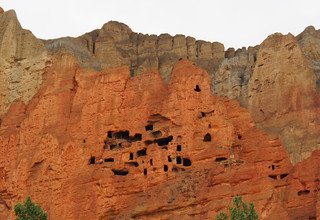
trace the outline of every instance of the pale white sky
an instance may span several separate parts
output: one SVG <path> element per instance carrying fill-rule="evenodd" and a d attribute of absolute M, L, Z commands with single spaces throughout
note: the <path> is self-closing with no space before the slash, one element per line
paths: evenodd
<path fill-rule="evenodd" d="M 152 34 L 168 33 L 172 35 L 181 34 L 192 36 L 196 38 L 213 42 L 218 41 L 224 44 L 226 48 L 231 47 L 253 46 L 260 43 L 269 35 L 276 32 L 298 34 L 308 26 L 313 25 L 316 29 L 320 29 L 320 0 L 219 0 L 121 0 L 26 0 L 0 0 L 0 6 L 6 10 L 11 9 L 15 10 L 23 27 L 32 31 L 37 37 L 45 39 L 67 36 L 78 36 L 100 27 L 110 20 L 116 20 L 127 24 L 133 31 L 138 32 Z"/>

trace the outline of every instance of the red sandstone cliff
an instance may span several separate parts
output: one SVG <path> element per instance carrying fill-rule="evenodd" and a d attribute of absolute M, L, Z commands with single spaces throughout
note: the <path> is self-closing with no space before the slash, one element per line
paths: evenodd
<path fill-rule="evenodd" d="M 14 13 L 10 11 L 0 14 L 0 28 L 1 52 L 1 73 L 0 78 L 3 82 L 0 88 L 1 99 L 0 150 L 0 219 L 13 218 L 13 208 L 15 203 L 29 195 L 47 211 L 50 219 L 212 219 L 218 211 L 225 209 L 233 196 L 240 194 L 247 201 L 253 201 L 261 219 L 316 219 L 319 214 L 319 164 L 320 160 L 319 141 L 319 93 L 316 86 L 317 75 L 310 63 L 317 63 L 317 52 L 308 53 L 307 43 L 302 47 L 293 36 L 272 35 L 260 46 L 246 51 L 224 52 L 223 45 L 191 40 L 182 36 L 153 36 L 137 35 L 126 26 L 115 22 L 107 23 L 103 28 L 74 39 L 62 39 L 43 42 L 21 28 Z M 244 77 L 238 94 L 226 85 L 233 85 L 234 70 Z M 250 110 L 240 107 L 237 101 L 212 95 L 212 89 L 224 86 L 219 95 L 237 99 L 241 96 L 242 104 Z M 312 40 L 303 42 L 315 42 L 318 35 L 314 34 Z M 256 123 L 270 135 L 256 127 Z M 234 62 L 238 55 L 241 63 Z M 17 36 L 30 36 L 25 40 Z"/>

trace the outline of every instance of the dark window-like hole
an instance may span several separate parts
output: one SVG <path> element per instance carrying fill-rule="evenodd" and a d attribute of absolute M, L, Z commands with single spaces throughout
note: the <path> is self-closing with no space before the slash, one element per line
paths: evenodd
<path fill-rule="evenodd" d="M 110 138 L 112 138 L 112 131 L 108 131 L 107 133 L 107 137 Z"/>
<path fill-rule="evenodd" d="M 168 166 L 166 165 L 164 165 L 164 171 L 167 172 L 168 170 Z"/>
<path fill-rule="evenodd" d="M 181 145 L 177 145 L 177 151 L 181 151 L 182 148 Z"/>
<path fill-rule="evenodd" d="M 158 138 L 162 136 L 162 132 L 160 131 L 155 131 L 151 133 L 154 138 Z"/>
<path fill-rule="evenodd" d="M 95 164 L 95 158 L 96 160 L 95 156 L 91 156 L 89 160 L 89 164 Z"/>
<path fill-rule="evenodd" d="M 142 156 L 146 156 L 147 154 L 147 149 L 143 148 L 145 149 L 139 150 L 137 151 L 137 155 L 138 157 Z"/>
<path fill-rule="evenodd" d="M 170 156 L 168 156 L 168 162 L 172 162 L 172 160 Z"/>
<path fill-rule="evenodd" d="M 128 170 L 124 169 L 119 169 L 121 170 L 117 169 L 112 169 L 112 170 L 114 174 L 115 175 L 119 175 L 124 176 L 128 174 L 130 172 Z"/>
<path fill-rule="evenodd" d="M 275 168 L 275 166 L 273 165 L 271 165 L 272 170 L 276 169 Z"/>
<path fill-rule="evenodd" d="M 86 143 L 86 139 L 83 139 L 83 143 Z"/>
<path fill-rule="evenodd" d="M 211 140 L 211 135 L 208 133 L 204 136 L 203 141 L 206 142 L 210 142 Z"/>
<path fill-rule="evenodd" d="M 186 158 L 183 158 L 183 166 L 191 166 L 191 164 L 192 164 L 190 159 Z"/>
<path fill-rule="evenodd" d="M 144 175 L 147 175 L 147 169 L 145 167 L 144 171 Z"/>
<path fill-rule="evenodd" d="M 138 167 L 139 166 L 138 162 L 132 161 L 128 162 L 125 163 L 131 166 Z"/>
<path fill-rule="evenodd" d="M 168 147 L 166 146 L 164 146 L 160 149 L 168 150 Z"/>
<path fill-rule="evenodd" d="M 145 125 L 145 130 L 148 131 L 152 131 L 153 129 L 153 125 L 151 124 L 146 126 Z"/>
<path fill-rule="evenodd" d="M 142 139 L 142 134 L 138 133 L 137 132 L 134 136 L 133 141 L 141 141 Z"/>
<path fill-rule="evenodd" d="M 280 175 L 280 179 L 282 179 L 286 177 L 287 176 L 289 175 L 286 173 Z"/>
<path fill-rule="evenodd" d="M 132 153 L 130 153 L 129 160 L 133 160 L 134 158 L 134 154 Z"/>
<path fill-rule="evenodd" d="M 269 177 L 276 180 L 277 179 L 277 175 L 269 175 Z"/>
<path fill-rule="evenodd" d="M 242 135 L 240 134 L 237 135 L 239 140 L 243 139 L 242 138 Z"/>
<path fill-rule="evenodd" d="M 184 58 L 179 58 L 179 62 L 180 61 Z"/>
<path fill-rule="evenodd" d="M 105 157 L 104 162 L 114 162 L 114 158 L 106 158 Z"/>
<path fill-rule="evenodd" d="M 200 112 L 200 116 L 203 117 L 205 117 L 205 113 L 204 112 Z"/>
<path fill-rule="evenodd" d="M 174 136 L 168 136 L 168 137 L 157 139 L 155 141 L 159 146 L 163 146 L 168 145 L 168 143 L 172 141 L 173 137 Z"/>
<path fill-rule="evenodd" d="M 208 127 L 210 129 L 212 127 L 210 123 L 209 122 Z"/>
<path fill-rule="evenodd" d="M 117 144 L 110 144 L 110 150 L 112 150 L 116 148 L 117 148 Z"/>
<path fill-rule="evenodd" d="M 181 157 L 179 156 L 177 156 L 176 161 L 177 164 L 181 164 L 182 160 L 181 162 Z"/>
<path fill-rule="evenodd" d="M 147 146 L 152 144 L 154 142 L 151 140 L 148 140 L 144 141 L 144 144 L 147 145 Z"/>
<path fill-rule="evenodd" d="M 152 167 L 153 163 L 153 159 L 150 159 L 150 164 Z"/>
<path fill-rule="evenodd" d="M 297 193 L 299 195 L 297 196 L 306 195 L 310 193 L 310 190 L 302 190 Z"/>
<path fill-rule="evenodd" d="M 194 91 L 199 92 L 201 91 L 200 87 L 201 86 L 197 85 L 196 86 L 194 89 Z"/>
<path fill-rule="evenodd" d="M 214 160 L 217 162 L 221 162 L 227 160 L 227 158 L 225 157 L 218 157 Z"/>
<path fill-rule="evenodd" d="M 117 139 L 123 139 L 128 140 L 129 138 L 129 131 L 127 130 L 123 131 L 119 131 L 114 133 L 113 136 Z"/>

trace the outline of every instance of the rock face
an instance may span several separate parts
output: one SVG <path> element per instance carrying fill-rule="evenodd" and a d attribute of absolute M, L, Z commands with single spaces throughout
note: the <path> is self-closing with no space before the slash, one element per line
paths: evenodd
<path fill-rule="evenodd" d="M 320 113 L 320 96 L 316 89 L 316 76 L 308 64 L 294 36 L 288 35 L 274 34 L 264 41 L 260 47 L 252 77 L 250 79 L 248 87 L 248 106 L 254 119 L 257 124 L 270 133 L 279 134 L 287 149 L 292 161 L 296 163 L 308 157 L 314 149 L 319 149 Z"/>
<path fill-rule="evenodd" d="M 316 169 L 309 171 L 313 175 L 306 186 L 294 185 L 295 179 L 300 178 L 301 173 L 293 168 L 285 150 L 278 140 L 270 138 L 255 127 L 248 112 L 233 101 L 211 96 L 210 79 L 208 74 L 188 61 L 181 61 L 175 65 L 169 85 L 162 83 L 161 76 L 156 72 L 151 72 L 130 78 L 129 68 L 118 68 L 103 72 L 94 72 L 82 69 L 77 66 L 74 59 L 68 55 L 60 55 L 53 61 L 54 65 L 46 72 L 46 79 L 41 90 L 27 106 L 20 101 L 11 106 L 10 113 L 5 117 L 1 126 L 1 149 L 7 153 L 0 153 L 2 179 L 1 188 L 5 189 L 1 196 L 4 217 L 10 216 L 15 202 L 29 194 L 48 211 L 49 218 L 76 219 L 181 218 L 212 219 L 218 211 L 226 207 L 234 195 L 241 194 L 247 200 L 254 201 L 257 209 L 263 219 L 287 219 L 291 216 L 297 217 L 302 216 L 314 217 L 317 203 L 314 191 L 318 187 L 315 176 L 319 175 Z M 298 209 L 307 198 L 309 202 L 308 211 Z M 306 189 L 310 190 L 311 195 L 292 196 Z M 287 196 L 286 200 L 281 199 L 283 195 Z"/>
<path fill-rule="evenodd" d="M 14 11 L 11 10 L 0 14 L 0 78 L 0 116 L 7 111 L 11 103 L 17 100 L 21 100 L 27 102 L 33 97 L 40 87 L 42 80 L 42 75 L 46 66 L 46 62 L 47 60 L 45 47 L 41 40 L 34 37 L 30 31 L 22 29 Z"/>
<path fill-rule="evenodd" d="M 171 72 L 174 64 L 180 59 L 188 59 L 194 62 L 211 73 L 216 70 L 224 58 L 224 46 L 220 43 L 216 42 L 212 43 L 203 41 L 197 41 L 193 38 L 182 35 L 171 36 L 167 34 L 163 34 L 159 36 L 153 35 L 147 35 L 135 33 L 126 25 L 115 21 L 112 21 L 105 24 L 100 30 L 96 30 L 86 34 L 76 39 L 66 38 L 55 40 L 46 41 L 47 48 L 51 51 L 56 51 L 60 49 L 68 49 L 74 53 L 84 65 L 90 65 L 93 61 L 88 64 L 87 60 L 91 53 L 97 70 L 106 68 L 110 68 L 125 65 L 130 67 L 130 72 L 131 76 L 137 75 L 147 70 L 158 70 L 165 82 L 169 81 Z"/>
<path fill-rule="evenodd" d="M 223 44 L 200 41 L 181 35 L 172 36 L 165 34 L 159 36 L 134 33 L 128 26 L 117 22 L 109 22 L 100 29 L 76 38 L 63 38 L 45 41 L 37 39 L 32 33 L 21 28 L 14 11 L 0 12 L 0 219 L 14 219 L 13 206 L 29 195 L 48 212 L 49 219 L 213 219 L 219 211 L 226 209 L 234 195 L 243 195 L 245 201 L 253 201 L 261 219 L 319 219 L 320 205 L 319 182 L 320 144 L 319 52 L 319 32 L 310 26 L 298 36 L 275 34 L 270 36 L 259 46 L 235 50 L 231 48 L 225 51 Z"/>

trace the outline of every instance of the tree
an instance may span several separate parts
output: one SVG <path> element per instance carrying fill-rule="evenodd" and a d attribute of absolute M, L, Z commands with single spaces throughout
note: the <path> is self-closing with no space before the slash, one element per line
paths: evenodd
<path fill-rule="evenodd" d="M 254 207 L 253 203 L 249 203 L 249 205 L 242 201 L 242 197 L 241 196 L 237 196 L 233 198 L 233 206 L 228 208 L 229 212 L 230 220 L 258 220 L 258 216 L 254 208 Z M 223 212 L 221 212 L 217 215 L 216 220 L 228 220 L 228 215 Z"/>
<path fill-rule="evenodd" d="M 17 220 L 47 220 L 47 213 L 43 211 L 41 207 L 39 205 L 35 204 L 32 202 L 30 197 L 27 197 L 24 203 L 25 204 L 18 203 L 15 205 L 14 210 L 17 217 Z"/>

